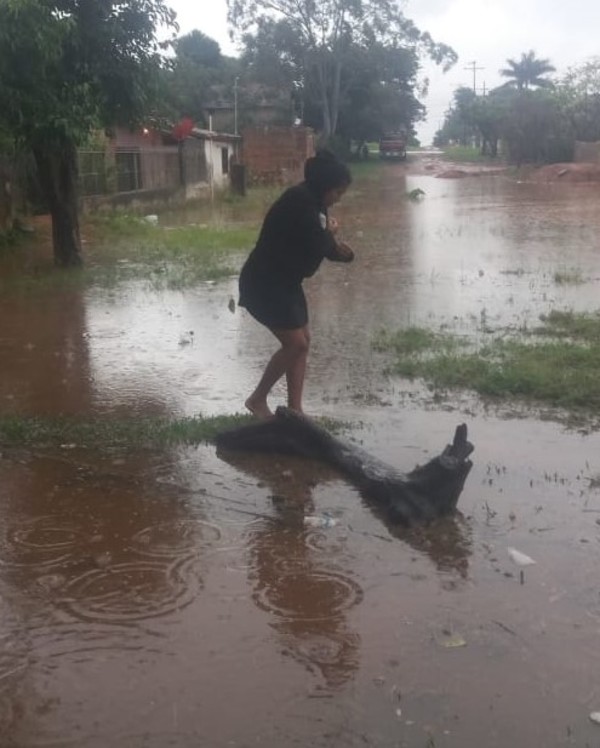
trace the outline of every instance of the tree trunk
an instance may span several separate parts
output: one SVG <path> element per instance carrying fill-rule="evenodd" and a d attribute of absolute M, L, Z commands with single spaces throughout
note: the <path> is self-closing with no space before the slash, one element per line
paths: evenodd
<path fill-rule="evenodd" d="M 320 91 L 321 105 L 323 120 L 322 141 L 327 142 L 332 133 L 331 115 L 327 84 L 326 65 L 322 59 L 318 66 L 318 78 Z"/>
<path fill-rule="evenodd" d="M 79 226 L 78 185 L 77 153 L 74 143 L 67 138 L 62 140 L 38 144 L 33 151 L 43 191 L 51 214 L 54 260 L 56 265 L 62 267 L 81 266 L 81 242 Z"/>
<path fill-rule="evenodd" d="M 468 440 L 466 424 L 457 427 L 453 442 L 438 456 L 408 473 L 403 473 L 377 459 L 358 447 L 336 438 L 316 423 L 285 408 L 279 407 L 275 418 L 223 432 L 216 437 L 217 448 L 224 449 L 290 454 L 328 463 L 336 468 L 357 485 L 366 501 L 370 503 L 392 523 L 407 525 L 421 524 L 454 512 L 472 463 L 468 458 L 474 447 Z"/>
<path fill-rule="evenodd" d="M 337 59 L 333 62 L 334 67 L 330 108 L 331 134 L 336 134 L 339 111 L 339 106 L 341 83 L 341 73 L 342 69 L 341 62 Z"/>

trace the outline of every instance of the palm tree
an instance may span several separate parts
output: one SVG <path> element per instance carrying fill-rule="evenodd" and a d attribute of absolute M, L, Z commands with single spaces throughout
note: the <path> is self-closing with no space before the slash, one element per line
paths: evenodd
<path fill-rule="evenodd" d="M 536 58 L 534 50 L 531 50 L 527 53 L 522 53 L 519 62 L 512 59 L 507 59 L 508 67 L 500 70 L 500 75 L 509 79 L 505 85 L 515 87 L 519 90 L 527 89 L 531 87 L 549 87 L 553 85 L 551 81 L 543 76 L 556 70 L 548 59 L 540 59 Z"/>

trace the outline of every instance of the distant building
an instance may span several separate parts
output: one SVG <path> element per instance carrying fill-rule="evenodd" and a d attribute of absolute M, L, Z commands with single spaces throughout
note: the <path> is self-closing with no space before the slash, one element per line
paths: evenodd
<path fill-rule="evenodd" d="M 229 183 L 230 165 L 239 159 L 241 148 L 241 136 L 196 128 L 191 125 L 185 132 L 149 127 L 131 129 L 116 127 L 101 147 L 79 150 L 79 163 L 81 190 L 88 202 L 104 198 L 121 204 L 139 200 L 170 199 L 192 199 L 209 190 L 225 188 Z"/>

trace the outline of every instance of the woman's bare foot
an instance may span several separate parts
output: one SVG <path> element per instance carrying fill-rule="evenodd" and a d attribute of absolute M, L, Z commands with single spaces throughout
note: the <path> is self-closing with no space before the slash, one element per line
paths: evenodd
<path fill-rule="evenodd" d="M 266 400 L 258 400 L 250 396 L 245 402 L 245 407 L 256 417 L 262 420 L 267 420 L 275 417 L 267 404 Z"/>

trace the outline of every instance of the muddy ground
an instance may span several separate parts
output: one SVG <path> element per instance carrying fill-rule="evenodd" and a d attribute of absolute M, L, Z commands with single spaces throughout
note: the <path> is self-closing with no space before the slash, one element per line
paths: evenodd
<path fill-rule="evenodd" d="M 508 403 L 498 408 L 463 392 L 440 398 L 421 385 L 386 376 L 385 359 L 370 348 L 376 330 L 416 324 L 476 337 L 485 328 L 516 327 L 551 309 L 596 310 L 600 275 L 598 188 L 589 185 L 523 183 L 502 172 L 457 180 L 436 178 L 439 165 L 412 161 L 365 172 L 337 211 L 346 238 L 358 251 L 353 266 L 326 266 L 307 284 L 314 341 L 306 394 L 306 411 L 351 422 L 350 436 L 381 458 L 407 470 L 441 451 L 459 422 L 467 422 L 475 461 L 455 517 L 421 530 L 386 527 L 350 484 L 328 469 L 298 460 L 220 456 L 210 446 L 157 450 L 84 450 L 72 443 L 56 450 L 2 449 L 0 463 L 0 745 L 4 748 L 162 748 L 284 746 L 419 748 L 598 746 L 600 729 L 588 716 L 600 708 L 600 547 L 599 432 L 570 430 L 557 415 Z M 229 311 L 236 278 L 184 291 L 152 291 L 141 281 L 111 288 L 7 290 L 0 299 L 0 402 L 3 413 L 105 417 L 237 413 L 274 343 L 242 310 Z M 327 513 L 338 521 L 332 528 L 305 527 L 304 515 Z M 506 549 L 514 547 L 537 561 L 520 575 Z M 581 283 L 556 284 L 555 272 L 575 268 Z M 417 187 L 425 193 L 419 201 L 406 198 Z"/>

